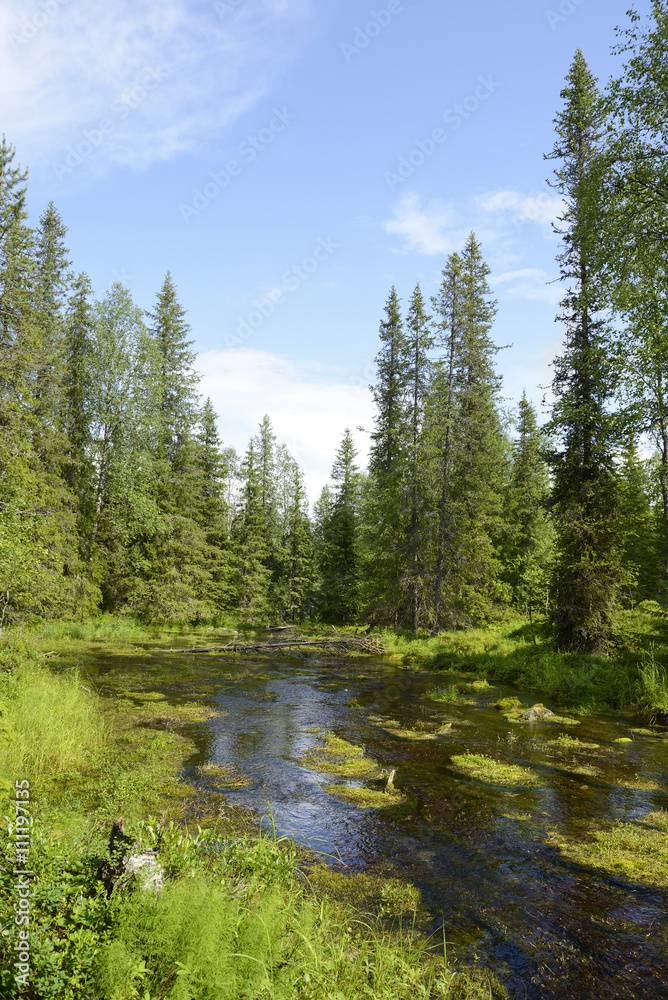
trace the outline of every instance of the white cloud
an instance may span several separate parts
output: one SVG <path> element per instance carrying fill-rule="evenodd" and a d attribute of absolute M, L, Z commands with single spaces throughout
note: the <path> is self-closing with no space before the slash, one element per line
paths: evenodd
<path fill-rule="evenodd" d="M 564 203 L 561 197 L 544 192 L 524 193 L 511 189 L 506 189 L 494 192 L 486 192 L 476 198 L 479 209 L 484 213 L 499 216 L 504 216 L 512 222 L 534 222 L 544 225 L 548 225 L 552 222 L 563 212 Z"/>
<path fill-rule="evenodd" d="M 560 283 L 552 283 L 550 276 L 541 268 L 526 268 L 513 270 L 497 275 L 491 275 L 490 282 L 492 288 L 510 284 L 510 287 L 501 289 L 503 293 L 510 298 L 521 299 L 529 301 L 544 301 L 552 305 L 559 304 L 565 291 Z"/>
<path fill-rule="evenodd" d="M 365 372 L 347 382 L 340 371 L 312 362 L 296 362 L 280 355 L 244 348 L 226 350 L 211 350 L 198 355 L 198 367 L 202 375 L 201 392 L 210 397 L 220 418 L 220 433 L 226 446 L 232 446 L 243 454 L 264 413 L 270 416 L 278 440 L 283 442 L 305 471 L 310 501 L 316 500 L 324 484 L 329 481 L 331 467 L 345 428 L 350 427 L 360 452 L 358 462 L 361 468 L 366 466 L 369 436 L 355 430 L 358 425 L 372 427 L 374 408 Z"/>
<path fill-rule="evenodd" d="M 196 149 L 268 93 L 275 78 L 304 42 L 313 0 L 237 0 L 230 3 L 193 3 L 189 0 L 108 0 L 103 4 L 91 4 L 89 0 L 46 0 L 20 11 L 12 0 L 0 0 L 0 102 L 3 108 L 3 130 L 33 164 L 63 159 L 67 146 L 78 144 L 106 118 L 112 126 L 87 161 L 88 168 L 101 171 L 113 162 L 141 168 L 181 152 Z"/>
<path fill-rule="evenodd" d="M 406 242 L 406 250 L 427 255 L 449 253 L 459 248 L 463 238 L 462 232 L 455 228 L 457 220 L 453 209 L 438 199 L 433 200 L 423 209 L 420 196 L 414 192 L 406 192 L 392 209 L 395 217 L 382 223 L 386 232 L 402 236 Z"/>

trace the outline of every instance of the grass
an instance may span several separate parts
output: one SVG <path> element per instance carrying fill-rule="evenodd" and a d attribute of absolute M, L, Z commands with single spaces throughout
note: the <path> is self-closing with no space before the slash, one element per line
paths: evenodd
<path fill-rule="evenodd" d="M 414 638 L 406 634 L 382 633 L 389 656 L 406 664 L 418 664 L 429 669 L 471 674 L 474 678 L 537 691 L 556 703 L 588 709 L 633 709 L 645 715 L 649 721 L 658 721 L 668 714 L 668 676 L 666 672 L 668 633 L 665 609 L 653 602 L 645 602 L 633 610 L 619 613 L 620 644 L 617 656 L 609 657 L 580 654 L 563 654 L 556 652 L 547 637 L 544 623 L 534 622 L 538 641 L 534 644 L 528 622 L 519 618 L 461 632 L 443 632 L 433 638 L 424 634 Z M 450 701 L 455 703 L 455 694 L 450 694 Z"/>
<path fill-rule="evenodd" d="M 49 669 L 45 660 L 30 643 L 23 639 L 8 639 L 4 637 L 0 646 L 0 663 L 3 668 L 0 676 L 0 776 L 6 781 L 17 774 L 27 778 L 46 772 L 61 774 L 82 762 L 92 760 L 102 747 L 105 730 L 98 699 L 84 684 L 78 670 L 72 670 L 57 674 Z"/>
<path fill-rule="evenodd" d="M 588 840 L 566 841 L 553 830 L 550 841 L 556 845 L 564 856 L 575 862 L 648 886 L 665 888 L 668 881 L 668 811 L 655 811 L 647 814 L 640 819 L 629 823 L 618 823 L 608 829 L 594 832 Z"/>
<path fill-rule="evenodd" d="M 327 793 L 361 808 L 383 809 L 383 810 L 395 808 L 404 801 L 402 793 L 396 790 L 379 790 L 332 784 L 325 787 Z"/>
<path fill-rule="evenodd" d="M 475 704 L 475 700 L 465 697 L 460 691 L 458 685 L 447 685 L 434 688 L 429 691 L 425 694 L 425 698 L 429 700 L 441 703 L 466 705 Z"/>
<path fill-rule="evenodd" d="M 321 744 L 304 754 L 300 760 L 302 765 L 315 770 L 350 779 L 362 779 L 378 775 L 380 769 L 377 763 L 366 755 L 363 747 L 352 744 L 332 733 L 324 732 L 321 737 Z"/>
<path fill-rule="evenodd" d="M 499 762 L 481 754 L 463 754 L 453 756 L 451 760 L 455 768 L 474 777 L 479 780 L 502 786 L 534 786 L 539 784 L 539 778 L 534 772 L 525 767 Z"/>
<path fill-rule="evenodd" d="M 252 783 L 248 777 L 240 772 L 235 767 L 212 762 L 208 762 L 197 768 L 198 776 L 215 779 L 216 786 L 228 790 L 239 789 L 247 787 Z"/>
<path fill-rule="evenodd" d="M 270 997 L 306 1000 L 389 1000 L 393 998 L 485 998 L 505 995 L 493 975 L 482 970 L 453 972 L 426 936 L 393 920 L 420 907 L 418 890 L 400 879 L 384 876 L 365 898 L 363 909 L 331 893 L 325 879 L 304 878 L 294 843 L 262 834 L 247 814 L 227 806 L 221 796 L 198 792 L 175 776 L 195 748 L 192 742 L 172 730 L 184 723 L 210 718 L 214 710 L 203 701 L 223 678 L 181 659 L 159 664 L 140 647 L 169 640 L 165 633 L 148 633 L 131 621 L 102 618 L 90 623 L 54 623 L 32 635 L 3 637 L 0 643 L 0 766 L 12 785 L 17 773 L 34 781 L 32 863 L 37 874 L 31 905 L 31 979 L 34 995 L 42 1000 L 80 1000 L 81 996 L 118 999 L 209 1000 L 213 987 L 230 1000 Z M 111 820 L 123 814 L 132 838 L 156 849 L 168 881 L 157 900 L 135 887 L 107 896 L 95 876 L 105 852 Z M 372 777 L 379 769 L 362 748 L 328 733 L 311 753 L 310 766 L 347 778 Z M 14 890 L 8 849 L 12 827 L 6 825 L 0 834 L 0 909 L 10 905 Z M 12 934 L 0 938 L 0 995 L 11 995 Z M 81 670 L 86 661 L 101 655 L 111 670 L 104 674 L 104 688 L 97 694 Z M 246 661 L 226 681 L 260 682 L 257 670 Z M 203 766 L 204 774 L 229 785 L 244 776 Z M 365 795 L 402 805 L 401 794 L 359 789 Z M 211 834 L 188 832 L 194 815 L 211 825 Z M 195 685 L 201 698 L 184 697 Z"/>

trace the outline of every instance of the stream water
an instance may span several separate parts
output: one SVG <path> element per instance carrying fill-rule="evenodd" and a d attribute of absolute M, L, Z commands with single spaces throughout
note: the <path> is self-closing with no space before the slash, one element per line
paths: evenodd
<path fill-rule="evenodd" d="M 550 840 L 550 831 L 572 841 L 615 820 L 629 821 L 668 806 L 668 740 L 659 729 L 654 736 L 632 733 L 633 721 L 599 715 L 582 716 L 577 727 L 551 723 L 511 724 L 493 704 L 500 696 L 517 695 L 530 704 L 536 699 L 525 693 L 499 688 L 467 692 L 468 704 L 443 704 L 424 697 L 432 688 L 457 681 L 456 675 L 403 670 L 377 659 L 242 661 L 205 657 L 207 700 L 223 713 L 207 722 L 188 725 L 183 730 L 198 746 L 182 775 L 206 791 L 220 791 L 227 799 L 272 815 L 277 830 L 328 854 L 327 862 L 368 871 L 391 862 L 397 872 L 420 889 L 432 932 L 442 930 L 458 955 L 495 970 L 514 998 L 532 1000 L 612 1000 L 618 998 L 665 1000 L 668 996 L 668 888 L 650 888 L 566 858 Z M 396 769 L 395 785 L 414 806 L 403 816 L 357 807 L 325 792 L 326 786 L 341 779 L 302 765 L 299 760 L 318 743 L 323 730 L 361 746 L 384 770 Z M 469 752 L 531 769 L 538 781 L 531 787 L 508 787 L 477 778 L 453 766 L 452 757 Z M 251 781 L 246 787 L 231 791 L 197 770 L 208 761 L 231 767 Z M 396 728 L 425 733 L 444 723 L 445 716 L 454 723 L 444 735 L 428 740 L 397 735 Z M 592 746 L 584 750 L 553 742 L 564 733 Z M 190 656 L 188 673 L 196 689 L 197 667 Z M 146 690 L 161 688 L 147 675 Z M 183 696 L 182 686 L 171 688 L 171 696 Z"/>

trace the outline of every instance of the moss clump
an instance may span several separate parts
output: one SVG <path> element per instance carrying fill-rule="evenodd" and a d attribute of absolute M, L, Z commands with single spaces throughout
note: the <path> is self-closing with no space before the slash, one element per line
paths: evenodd
<path fill-rule="evenodd" d="M 476 704 L 475 700 L 468 699 L 461 694 L 457 685 L 448 685 L 432 689 L 424 695 L 429 700 L 441 703 L 467 705 L 472 704 Z"/>
<path fill-rule="evenodd" d="M 417 741 L 432 741 L 451 732 L 453 723 L 449 722 L 439 727 L 437 730 L 431 732 L 417 729 L 399 729 L 393 730 L 393 734 L 401 738 Z"/>
<path fill-rule="evenodd" d="M 470 690 L 475 692 L 480 691 L 492 690 L 494 689 L 485 678 L 479 678 L 472 682 L 461 683 L 456 686 L 462 690 Z"/>
<path fill-rule="evenodd" d="M 494 704 L 494 707 L 503 711 L 522 710 L 526 707 L 518 697 L 506 697 L 497 700 Z"/>
<path fill-rule="evenodd" d="M 615 743 L 624 744 L 633 742 L 632 738 L 628 737 L 619 737 L 614 740 Z"/>
<path fill-rule="evenodd" d="M 356 779 L 367 778 L 378 774 L 379 768 L 377 763 L 366 755 L 363 747 L 354 745 L 330 733 L 324 733 L 322 737 L 324 745 L 318 746 L 309 751 L 300 758 L 300 763 L 304 766 L 312 769 L 350 779 Z"/>
<path fill-rule="evenodd" d="M 362 911 L 379 913 L 382 915 L 395 916 L 418 909 L 421 903 L 421 893 L 415 886 L 393 877 L 388 878 L 378 874 L 356 873 L 347 874 L 335 871 L 324 865 L 316 865 L 307 870 L 308 880 L 316 892 L 325 894 L 334 899 Z"/>
<path fill-rule="evenodd" d="M 387 791 L 333 784 L 326 787 L 326 792 L 342 800 L 362 808 L 383 809 L 393 808 L 405 801 L 403 795 L 397 790 Z"/>
<path fill-rule="evenodd" d="M 595 831 L 589 840 L 576 842 L 564 840 L 555 830 L 551 832 L 550 839 L 566 857 L 580 864 L 603 870 L 645 885 L 665 887 L 668 877 L 668 811 L 657 811 L 645 815 L 642 819 L 628 823 L 618 823 L 610 829 Z"/>
<path fill-rule="evenodd" d="M 539 783 L 537 775 L 532 771 L 524 767 L 499 762 L 480 754 L 463 754 L 453 756 L 451 760 L 457 769 L 465 772 L 480 780 L 504 786 L 533 786 Z"/>
<path fill-rule="evenodd" d="M 232 790 L 248 787 L 251 783 L 250 779 L 237 770 L 234 766 L 224 765 L 214 762 L 208 762 L 196 768 L 198 775 L 202 777 L 210 777 L 214 778 L 217 786 Z"/>
<path fill-rule="evenodd" d="M 581 741 L 574 737 L 572 737 L 568 734 L 561 734 L 554 739 L 549 741 L 550 745 L 555 745 L 561 749 L 577 751 L 590 749 L 597 750 L 602 749 L 598 744 Z"/>
<path fill-rule="evenodd" d="M 395 720 L 385 717 L 374 714 L 367 716 L 367 721 L 373 725 L 388 729 L 396 729 L 400 728 L 400 723 Z"/>
<path fill-rule="evenodd" d="M 486 969 L 466 969 L 458 970 L 454 975 L 450 983 L 447 994 L 448 1000 L 491 1000 L 508 1000 L 509 994 L 494 975 Z"/>

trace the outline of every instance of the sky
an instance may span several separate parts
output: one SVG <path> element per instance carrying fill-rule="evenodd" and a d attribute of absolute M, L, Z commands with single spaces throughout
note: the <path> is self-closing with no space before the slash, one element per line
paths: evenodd
<path fill-rule="evenodd" d="M 128 286 L 137 304 L 149 310 L 169 269 L 191 325 L 203 392 L 213 399 L 224 444 L 243 452 L 264 413 L 305 471 L 312 500 L 326 482 L 343 430 L 353 428 L 364 466 L 374 411 L 371 394 L 379 324 L 392 285 L 406 305 L 418 280 L 426 299 L 436 293 L 448 253 L 460 249 L 471 229 L 482 242 L 499 308 L 493 336 L 505 349 L 498 354 L 504 406 L 513 408 L 524 389 L 540 408 L 563 335 L 555 317 L 560 296 L 553 222 L 560 201 L 547 182 L 554 166 L 542 158 L 554 145 L 553 121 L 575 49 L 580 47 L 601 85 L 620 70 L 620 58 L 610 52 L 632 0 L 471 0 L 467 4 L 445 0 L 172 0 L 0 0 L 0 127 L 29 171 L 29 206 L 33 223 L 52 199 L 67 225 L 73 267 L 88 273 L 99 296 L 116 280 Z M 646 16 L 651 2 L 638 0 L 634 8 Z"/>

